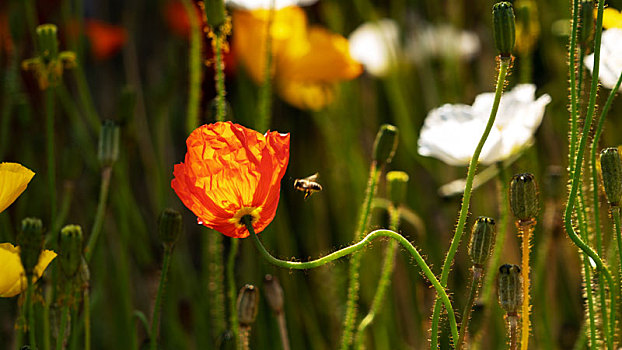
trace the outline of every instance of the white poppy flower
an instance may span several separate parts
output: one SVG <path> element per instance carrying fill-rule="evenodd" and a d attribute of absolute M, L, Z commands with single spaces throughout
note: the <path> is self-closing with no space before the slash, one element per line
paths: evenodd
<path fill-rule="evenodd" d="M 480 41 L 478 36 L 472 32 L 457 29 L 449 25 L 427 25 L 412 34 L 406 48 L 406 53 L 409 58 L 417 63 L 430 58 L 440 58 L 455 57 L 459 59 L 466 60 L 472 59 L 480 51 Z"/>
<path fill-rule="evenodd" d="M 390 19 L 383 19 L 376 22 L 367 22 L 358 27 L 348 38 L 350 55 L 356 60 L 361 63 L 370 74 L 376 76 L 385 76 L 396 63 L 399 47 L 399 31 L 397 23 Z"/>
<path fill-rule="evenodd" d="M 612 28 L 603 32 L 601 44 L 599 74 L 599 79 L 603 86 L 609 89 L 613 89 L 622 71 L 622 29 L 616 28 Z M 585 65 L 592 73 L 594 64 L 594 54 L 589 54 L 584 60 Z"/>
<path fill-rule="evenodd" d="M 274 3 L 274 9 L 280 9 L 285 7 L 294 6 L 306 6 L 311 5 L 317 2 L 319 0 L 225 0 L 225 4 L 247 10 L 262 9 L 267 9 L 271 8 Z"/>
<path fill-rule="evenodd" d="M 435 157 L 450 165 L 459 166 L 467 166 L 484 131 L 491 111 L 494 99 L 494 93 L 484 93 L 477 96 L 472 106 L 460 104 L 446 104 L 429 112 L 420 133 L 420 137 L 418 141 L 418 151 L 421 155 Z M 535 100 L 535 84 L 520 84 L 510 91 L 503 94 L 500 103 L 495 122 L 480 155 L 479 161 L 483 164 L 490 164 L 506 159 L 526 145 L 532 138 L 535 131 L 541 123 L 546 105 L 552 100 L 547 93 Z"/>

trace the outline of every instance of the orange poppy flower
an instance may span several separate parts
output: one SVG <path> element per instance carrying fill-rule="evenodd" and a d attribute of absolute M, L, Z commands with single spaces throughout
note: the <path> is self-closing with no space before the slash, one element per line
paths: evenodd
<path fill-rule="evenodd" d="M 120 26 L 113 25 L 99 20 L 88 19 L 85 23 L 86 34 L 89 39 L 91 46 L 91 50 L 95 58 L 99 60 L 105 60 L 112 57 L 115 54 L 123 47 L 127 40 L 128 35 L 126 29 Z"/>
<path fill-rule="evenodd" d="M 181 200 L 198 218 L 199 223 L 234 238 L 246 238 L 249 234 L 241 219 L 247 215 L 251 215 L 253 228 L 258 233 L 265 229 L 275 216 L 280 194 L 280 182 L 285 172 L 289 158 L 289 134 L 281 134 L 277 132 L 268 132 L 264 135 L 258 132 L 230 122 L 219 122 L 201 126 L 193 131 L 187 140 L 187 151 L 184 163 L 176 164 L 174 168 L 174 178 L 170 184 Z"/>
<path fill-rule="evenodd" d="M 190 39 L 190 18 L 182 2 L 178 0 L 171 0 L 166 3 L 164 10 L 165 19 L 169 27 L 174 34 L 185 39 Z M 195 6 L 193 1 L 193 7 L 194 5 L 197 20 L 201 28 L 204 26 L 203 16 L 200 9 Z"/>

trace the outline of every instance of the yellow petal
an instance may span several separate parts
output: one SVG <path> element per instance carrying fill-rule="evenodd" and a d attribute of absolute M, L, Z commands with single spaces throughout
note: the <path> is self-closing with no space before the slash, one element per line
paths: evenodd
<path fill-rule="evenodd" d="M 4 211 L 8 206 L 12 204 L 25 189 L 35 174 L 35 173 L 23 166 L 17 163 L 11 163 L 5 162 L 0 164 L 0 212 Z"/>
<path fill-rule="evenodd" d="M 603 27 L 607 29 L 614 28 L 622 28 L 622 13 L 612 8 L 606 8 L 604 9 L 603 18 Z"/>
<path fill-rule="evenodd" d="M 19 247 L 15 247 L 10 243 L 0 243 L 0 270 L 2 273 L 0 276 L 0 297 L 12 297 L 19 294 L 25 290 L 27 286 L 27 282 L 19 254 Z M 33 278 L 33 283 L 41 276 L 49 264 L 56 256 L 55 252 L 48 250 L 44 250 L 40 255 L 38 263 L 34 268 L 35 278 Z"/>
<path fill-rule="evenodd" d="M 278 82 L 277 91 L 280 97 L 288 103 L 300 109 L 308 109 L 316 111 L 322 109 L 334 100 L 335 92 L 335 84 L 329 83 L 308 83 L 289 80 L 284 80 Z"/>

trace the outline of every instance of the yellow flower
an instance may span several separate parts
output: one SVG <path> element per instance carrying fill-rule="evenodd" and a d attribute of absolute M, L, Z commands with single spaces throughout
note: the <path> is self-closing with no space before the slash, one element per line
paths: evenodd
<path fill-rule="evenodd" d="M 273 62 L 271 74 L 275 77 L 276 92 L 287 102 L 299 108 L 316 110 L 324 107 L 334 99 L 335 84 L 340 81 L 352 79 L 361 74 L 363 67 L 350 56 L 347 39 L 318 26 L 308 27 L 306 15 L 301 8 L 293 6 L 274 11 L 270 31 Z M 234 48 L 237 56 L 244 65 L 252 79 L 259 84 L 263 82 L 266 63 L 265 55 L 268 23 L 270 15 L 270 10 L 261 9 L 252 11 L 236 10 L 233 14 Z"/>
<path fill-rule="evenodd" d="M 604 9 L 603 18 L 603 27 L 607 29 L 616 28 L 621 28 L 622 30 L 622 13 L 619 11 L 613 8 L 609 7 Z"/>
<path fill-rule="evenodd" d="M 7 207 L 13 203 L 17 198 L 26 188 L 28 184 L 35 174 L 35 173 L 20 164 L 16 163 L 2 162 L 4 163 L 0 163 L 0 212 L 4 211 Z"/>
<path fill-rule="evenodd" d="M 21 262 L 19 253 L 20 249 L 14 246 L 10 243 L 0 243 L 0 271 L 3 271 L 0 275 L 0 297 L 12 297 L 19 294 L 25 290 L 27 286 L 27 282 L 24 269 Z M 38 263 L 34 269 L 35 276 L 33 278 L 33 283 L 41 276 L 49 264 L 56 256 L 55 252 L 48 250 L 44 250 L 40 255 Z"/>

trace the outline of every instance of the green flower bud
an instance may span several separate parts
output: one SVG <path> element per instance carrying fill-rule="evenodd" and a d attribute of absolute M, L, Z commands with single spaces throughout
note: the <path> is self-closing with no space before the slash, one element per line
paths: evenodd
<path fill-rule="evenodd" d="M 60 233 L 59 252 L 60 263 L 61 269 L 66 278 L 73 278 L 80 269 L 83 247 L 83 235 L 81 227 L 78 225 L 68 225 L 63 227 Z"/>
<path fill-rule="evenodd" d="M 158 223 L 159 236 L 162 241 L 164 245 L 170 248 L 175 244 L 179 237 L 181 233 L 182 229 L 182 218 L 181 214 L 177 211 L 173 209 L 167 208 L 161 214 L 159 218 Z"/>
<path fill-rule="evenodd" d="M 521 221 L 529 221 L 534 219 L 537 217 L 539 208 L 538 193 L 538 188 L 534 176 L 528 173 L 515 175 L 511 180 L 509 194 L 510 206 L 513 213 L 516 218 Z"/>
<path fill-rule="evenodd" d="M 600 158 L 600 163 L 601 167 L 603 184 L 607 198 L 611 206 L 619 206 L 622 195 L 622 164 L 618 149 L 614 147 L 610 147 L 601 151 Z"/>
<path fill-rule="evenodd" d="M 506 264 L 499 267 L 498 282 L 498 297 L 501 308 L 508 314 L 516 314 L 522 305 L 523 294 L 521 270 L 519 266 Z"/>
<path fill-rule="evenodd" d="M 582 0 L 579 4 L 579 17 L 580 21 L 579 32 L 579 42 L 581 46 L 585 49 L 587 48 L 593 35 L 595 23 L 594 22 L 594 5 L 593 0 Z"/>
<path fill-rule="evenodd" d="M 511 57 L 515 42 L 515 18 L 513 8 L 510 2 L 497 2 L 493 7 L 493 30 L 495 46 L 499 54 L 503 58 Z"/>
<path fill-rule="evenodd" d="M 495 222 L 492 218 L 479 216 L 473 226 L 469 248 L 469 255 L 474 266 L 480 267 L 484 266 L 492 250 L 495 239 Z"/>
<path fill-rule="evenodd" d="M 20 255 L 23 267 L 27 275 L 32 275 L 34 271 L 34 267 L 37 265 L 43 245 L 43 228 L 42 221 L 37 218 L 26 218 L 22 220 L 21 231 L 17 238 L 17 242 L 20 248 Z"/>
<path fill-rule="evenodd" d="M 264 284 L 265 296 L 268 303 L 270 307 L 274 312 L 278 314 L 282 312 L 284 303 L 283 298 L 283 290 L 277 278 L 267 274 L 264 279 Z"/>
<path fill-rule="evenodd" d="M 409 179 L 408 174 L 402 171 L 391 171 L 386 174 L 387 186 L 387 193 L 389 198 L 394 205 L 398 205 L 402 204 L 405 200 L 407 191 L 407 187 Z"/>
<path fill-rule="evenodd" d="M 240 291 L 237 299 L 238 319 L 240 325 L 245 326 L 250 326 L 255 320 L 258 311 L 259 291 L 252 285 L 246 284 Z"/>
<path fill-rule="evenodd" d="M 225 23 L 226 19 L 226 15 L 224 3 L 224 0 L 208 0 L 204 2 L 205 6 L 205 12 L 207 19 L 207 23 L 215 30 L 219 31 L 221 26 Z"/>
<path fill-rule="evenodd" d="M 98 153 L 98 157 L 100 162 L 103 167 L 111 167 L 118 158 L 119 154 L 119 145 L 120 133 L 119 128 L 114 121 L 107 120 L 102 123 L 100 134 Z"/>
<path fill-rule="evenodd" d="M 58 57 L 58 48 L 57 29 L 56 25 L 52 24 L 43 24 L 38 26 L 37 26 L 36 30 L 40 56 L 44 63 L 48 64 L 47 63 L 54 60 Z"/>
<path fill-rule="evenodd" d="M 395 126 L 388 124 L 383 124 L 377 134 L 374 145 L 373 152 L 373 160 L 377 162 L 380 165 L 382 165 L 390 163 L 395 153 L 398 143 L 398 130 Z"/>

